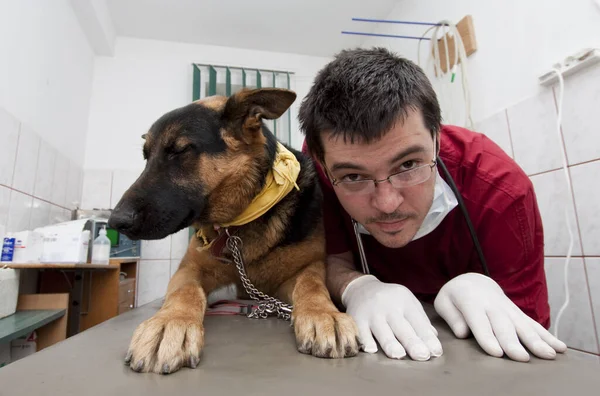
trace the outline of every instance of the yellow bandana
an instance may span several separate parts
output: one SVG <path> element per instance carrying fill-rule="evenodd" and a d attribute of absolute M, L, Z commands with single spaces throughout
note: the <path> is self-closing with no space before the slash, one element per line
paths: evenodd
<path fill-rule="evenodd" d="M 300 171 L 300 165 L 295 156 L 280 143 L 278 141 L 278 151 L 272 169 L 267 173 L 265 184 L 262 190 L 255 197 L 247 208 L 238 216 L 230 222 L 216 225 L 215 228 L 222 227 L 238 226 L 246 224 L 260 217 L 285 197 L 294 187 L 299 190 L 296 181 Z M 200 229 L 196 236 L 202 239 L 206 247 L 208 240 Z"/>

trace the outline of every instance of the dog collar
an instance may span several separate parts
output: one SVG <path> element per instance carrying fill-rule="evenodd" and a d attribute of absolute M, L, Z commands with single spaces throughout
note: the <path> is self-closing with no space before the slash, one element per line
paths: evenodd
<path fill-rule="evenodd" d="M 235 219 L 228 223 L 220 224 L 220 227 L 240 226 L 249 223 L 263 215 L 286 196 L 294 187 L 299 190 L 296 181 L 300 171 L 300 165 L 296 157 L 280 143 L 278 141 L 278 151 L 272 167 L 267 174 L 264 186 L 261 191 L 257 194 L 247 208 L 239 215 Z"/>
<path fill-rule="evenodd" d="M 280 143 L 278 141 L 278 151 L 271 170 L 267 174 L 264 187 L 254 198 L 250 204 L 243 212 L 230 222 L 221 224 L 216 224 L 213 226 L 218 235 L 213 240 L 209 242 L 207 237 L 201 228 L 197 231 L 196 236 L 200 240 L 203 245 L 200 249 L 210 249 L 213 256 L 217 258 L 221 257 L 227 240 L 227 234 L 224 229 L 228 229 L 230 234 L 235 232 L 238 227 L 247 224 L 261 216 L 283 199 L 294 187 L 299 190 L 296 181 L 300 171 L 300 165 L 296 157 Z"/>
<path fill-rule="evenodd" d="M 209 250 L 211 254 L 214 258 L 229 262 L 231 261 L 223 257 L 226 246 L 227 239 L 231 235 L 235 235 L 239 227 L 235 226 L 230 227 L 226 228 L 222 228 L 215 225 L 214 228 L 218 235 L 213 239 L 209 241 L 208 237 L 204 233 L 202 229 L 199 229 L 196 233 L 196 237 L 202 245 L 198 250 Z"/>

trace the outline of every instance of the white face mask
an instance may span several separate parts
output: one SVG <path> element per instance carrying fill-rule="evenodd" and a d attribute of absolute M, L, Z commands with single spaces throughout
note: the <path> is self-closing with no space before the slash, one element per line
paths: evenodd
<path fill-rule="evenodd" d="M 437 167 L 435 167 L 435 182 L 433 202 L 419 229 L 413 238 L 412 241 L 416 240 L 432 232 L 441 223 L 448 213 L 458 205 L 458 202 L 455 195 L 450 187 L 439 174 Z M 358 224 L 359 233 L 370 235 L 370 234 L 362 224 Z"/>
<path fill-rule="evenodd" d="M 435 175 L 436 179 L 435 184 L 433 202 L 424 220 L 419 229 L 413 238 L 412 241 L 416 240 L 430 233 L 441 223 L 448 213 L 458 205 L 457 198 L 450 187 L 439 174 L 437 166 Z"/>

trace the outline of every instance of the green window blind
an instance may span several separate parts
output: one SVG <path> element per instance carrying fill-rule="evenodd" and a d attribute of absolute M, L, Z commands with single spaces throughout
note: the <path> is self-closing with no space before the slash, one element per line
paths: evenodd
<path fill-rule="evenodd" d="M 294 73 L 286 71 L 256 69 L 206 64 L 193 64 L 193 79 L 192 100 L 198 100 L 202 98 L 215 95 L 230 96 L 235 93 L 244 88 L 263 88 L 270 87 L 291 89 L 291 83 Z M 287 144 L 291 144 L 291 109 L 288 109 L 278 120 L 265 120 L 265 124 L 275 135 L 281 141 Z"/>

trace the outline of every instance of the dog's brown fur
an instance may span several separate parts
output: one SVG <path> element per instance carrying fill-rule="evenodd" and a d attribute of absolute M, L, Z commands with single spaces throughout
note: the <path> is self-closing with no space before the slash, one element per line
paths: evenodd
<path fill-rule="evenodd" d="M 274 138 L 262 123 L 262 118 L 278 118 L 293 102 L 295 94 L 287 90 L 266 89 L 239 92 L 230 98 L 214 97 L 194 103 L 188 106 L 203 106 L 207 118 L 215 116 L 218 121 L 208 129 L 185 134 L 187 115 L 199 108 L 183 108 L 177 121 L 167 117 L 165 121 L 156 123 L 147 135 L 144 151 L 148 161 L 146 169 L 140 178 L 125 194 L 113 213 L 112 223 L 130 236 L 146 239 L 163 237 L 191 224 L 212 239 L 218 236 L 212 225 L 229 222 L 243 211 L 263 186 L 265 174 L 273 159 L 272 146 Z M 298 351 L 316 356 L 336 358 L 356 355 L 358 351 L 357 328 L 350 316 L 339 312 L 331 300 L 325 285 L 325 262 L 324 230 L 321 218 L 320 203 L 311 201 L 321 199 L 312 162 L 293 151 L 303 166 L 297 182 L 302 190 L 316 189 L 312 197 L 293 190 L 264 216 L 234 231 L 243 240 L 243 256 L 248 276 L 259 290 L 294 305 L 292 316 Z M 201 241 L 193 237 L 179 268 L 170 281 L 164 303 L 158 313 L 138 327 L 133 336 L 126 360 L 133 370 L 144 372 L 171 373 L 183 366 L 196 367 L 199 362 L 204 340 L 203 320 L 206 309 L 208 294 L 219 287 L 235 283 L 239 291 L 243 289 L 235 267 L 216 259 L 209 250 L 201 249 Z M 202 196 L 202 209 L 192 215 L 179 214 L 175 208 L 150 228 L 147 220 L 140 225 L 123 224 L 125 215 L 144 217 L 144 208 L 132 209 L 137 201 L 152 201 L 153 194 L 146 191 L 154 184 L 159 184 L 163 202 L 185 201 L 185 196 L 194 192 Z M 169 158 L 178 162 L 167 188 L 159 173 L 169 171 L 164 166 L 170 162 L 157 159 L 172 148 L 176 151 L 198 138 L 195 134 L 216 134 L 210 140 L 216 149 L 211 153 L 185 151 Z M 314 218 L 299 220 L 300 204 L 311 208 Z M 161 191 L 169 188 L 173 189 L 173 197 Z M 291 237 L 299 228 L 303 233 Z M 186 220 L 171 220 L 176 217 Z"/>

